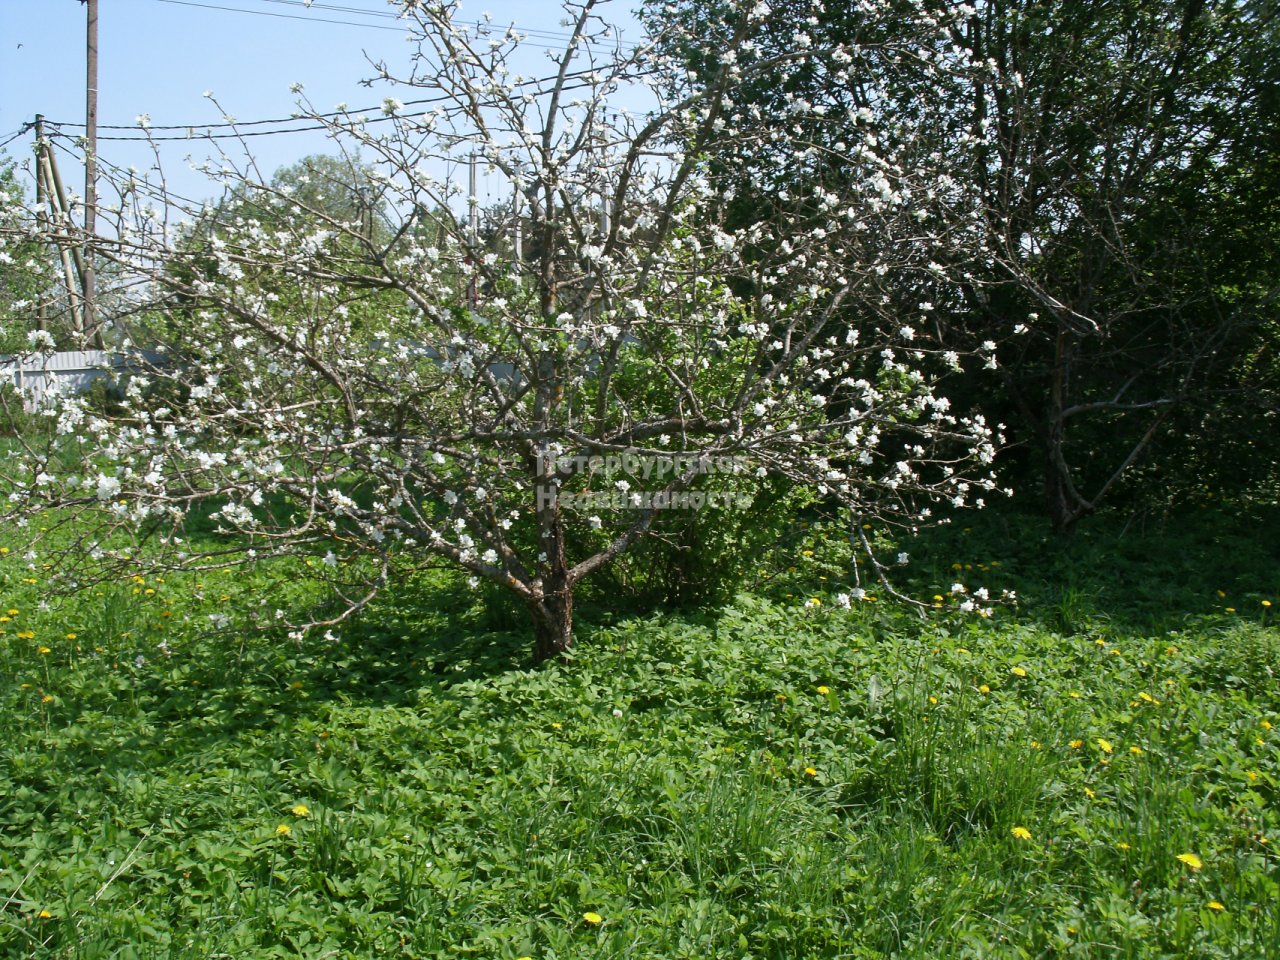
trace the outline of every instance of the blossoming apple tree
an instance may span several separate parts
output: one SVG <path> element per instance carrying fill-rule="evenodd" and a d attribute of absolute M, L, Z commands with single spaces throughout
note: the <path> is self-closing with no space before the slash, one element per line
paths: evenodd
<path fill-rule="evenodd" d="M 46 398 L 40 410 L 50 429 L 27 433 L 4 462 L 8 522 L 56 509 L 83 533 L 73 549 L 45 554 L 33 524 L 31 562 L 49 563 L 69 582 L 148 564 L 193 568 L 244 561 L 306 562 L 331 583 L 337 603 L 316 616 L 276 615 L 296 630 L 332 624 L 360 609 L 391 579 L 418 563 L 447 562 L 511 590 L 531 614 L 538 660 L 564 653 L 572 641 L 574 587 L 650 533 L 662 511 L 712 502 L 729 510 L 755 477 L 784 477 L 855 513 L 914 526 L 939 498 L 965 505 L 991 489 L 995 434 L 980 417 L 962 417 L 934 387 L 949 363 L 929 301 L 905 310 L 887 292 L 909 276 L 941 303 L 954 277 L 984 253 L 968 186 L 913 152 L 901 129 L 881 147 L 876 91 L 863 89 L 856 110 L 835 92 L 856 80 L 860 60 L 922 64 L 943 74 L 973 69 L 953 52 L 944 19 L 895 4 L 895 28 L 872 48 L 814 46 L 794 27 L 795 43 L 765 60 L 749 38 L 772 11 L 756 0 L 737 4 L 712 45 L 693 23 L 667 20 L 660 29 L 704 46 L 717 67 L 693 90 L 672 81 L 673 62 L 653 43 L 621 44 L 600 17 L 596 0 L 567 4 L 571 38 L 542 78 L 515 74 L 523 37 L 514 29 L 460 24 L 452 2 L 402 4 L 417 50 L 403 73 L 379 63 L 377 80 L 398 86 L 373 115 L 315 110 L 300 93 L 300 115 L 325 128 L 346 157 L 359 157 L 386 223 L 375 232 L 225 153 L 204 168 L 232 203 L 194 204 L 166 189 L 163 176 L 102 166 L 112 223 L 96 238 L 49 234 L 33 211 L 4 241 L 92 242 L 129 288 L 131 315 L 114 321 L 133 372 L 123 379 L 124 401 L 107 411 L 71 394 Z M 749 127 L 782 154 L 838 164 L 845 176 L 814 191 L 781 220 L 734 230 L 726 218 L 731 178 L 718 176 L 716 155 L 739 134 L 727 93 L 761 69 L 829 72 L 833 99 L 792 104 L 792 112 Z M 821 149 L 802 136 L 813 116 L 836 110 L 855 135 Z M 514 201 L 485 211 L 464 171 L 473 155 L 486 183 L 502 183 Z M 197 547 L 187 528 L 198 514 L 232 535 L 214 550 Z"/>

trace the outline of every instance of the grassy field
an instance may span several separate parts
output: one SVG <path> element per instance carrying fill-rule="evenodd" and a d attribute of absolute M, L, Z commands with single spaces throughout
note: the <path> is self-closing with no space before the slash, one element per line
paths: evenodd
<path fill-rule="evenodd" d="M 13 532 L 0 541 L 0 956 L 101 958 L 434 957 L 524 958 L 1280 957 L 1280 630 L 1280 524 L 1276 510 L 1224 508 L 1104 534 L 1101 524 L 1061 547 L 1016 515 L 980 515 L 912 547 L 911 590 L 942 605 L 927 618 L 879 599 L 836 608 L 845 558 L 816 531 L 796 545 L 794 563 L 721 610 L 649 616 L 587 605 L 573 663 L 529 669 L 524 624 L 480 607 L 451 580 L 406 585 L 335 642 L 317 636 L 301 641 L 209 629 L 211 613 L 263 601 L 267 579 L 234 575 L 139 580 L 99 587 L 63 601 L 45 595 Z M 988 619 L 958 613 L 952 582 L 1019 596 Z"/>

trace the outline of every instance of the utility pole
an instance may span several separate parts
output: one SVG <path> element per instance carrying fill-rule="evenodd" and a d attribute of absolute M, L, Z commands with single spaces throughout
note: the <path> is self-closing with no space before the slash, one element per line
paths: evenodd
<path fill-rule="evenodd" d="M 478 305 L 478 278 L 476 273 L 479 219 L 477 187 L 477 159 L 475 151 L 471 151 L 469 167 L 469 223 L 468 227 L 469 257 L 473 267 L 469 288 L 469 297 L 471 309 L 475 310 Z"/>
<path fill-rule="evenodd" d="M 83 280 L 84 320 L 85 328 L 81 333 L 83 339 L 93 330 L 96 339 L 101 339 L 96 329 L 95 277 L 93 264 L 92 239 L 96 230 L 96 173 L 98 90 L 98 0 L 81 0 L 87 7 L 86 74 L 86 135 L 85 158 L 85 267 Z"/>
<path fill-rule="evenodd" d="M 512 206 L 514 225 L 513 248 L 513 273 L 518 276 L 522 270 L 523 250 L 522 223 L 521 225 L 522 203 L 521 185 L 518 180 L 514 185 Z"/>
<path fill-rule="evenodd" d="M 45 207 L 47 200 L 45 179 L 43 165 L 44 137 L 44 115 L 36 114 L 34 121 L 37 172 L 36 183 L 36 203 L 37 215 L 42 226 L 48 225 Z M 38 304 L 37 325 L 38 330 L 44 331 L 48 330 L 48 320 L 46 299 L 42 289 Z"/>

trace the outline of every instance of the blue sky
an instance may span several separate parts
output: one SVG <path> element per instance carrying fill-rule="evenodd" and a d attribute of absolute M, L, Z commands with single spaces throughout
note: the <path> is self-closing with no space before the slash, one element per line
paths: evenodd
<path fill-rule="evenodd" d="M 358 81 L 373 74 L 366 57 L 386 60 L 391 67 L 407 65 L 411 48 L 400 25 L 385 16 L 395 9 L 383 0 L 316 0 L 308 9 L 301 0 L 100 0 L 99 124 L 133 126 L 138 114 L 149 114 L 152 125 L 218 122 L 222 115 L 202 93 L 212 89 L 222 107 L 239 120 L 287 117 L 296 109 L 289 85 L 300 81 L 317 109 L 328 110 L 338 103 L 375 108 L 389 93 L 408 100 L 412 94 L 383 87 L 363 88 Z M 79 0 L 0 0 L 0 143 L 40 112 L 53 122 L 84 123 L 85 7 Z M 462 18 L 478 19 L 488 11 L 499 24 L 513 23 L 523 30 L 563 34 L 560 4 L 546 0 L 486 0 L 463 6 Z M 308 153 L 327 152 L 324 139 L 316 134 L 257 137 L 251 142 L 262 169 L 267 173 Z M 188 153 L 206 156 L 206 144 L 180 142 L 166 144 L 165 165 L 175 189 L 204 197 L 212 192 L 182 161 Z M 144 165 L 149 159 L 138 146 L 102 140 L 99 153 L 108 162 Z M 629 12 L 638 0 L 616 0 L 603 8 L 611 22 L 623 24 L 630 40 L 639 36 Z M 30 133 L 7 146 L 10 157 L 25 156 L 31 144 Z M 547 72 L 531 41 L 528 74 Z M 537 42 L 554 43 L 553 36 Z"/>

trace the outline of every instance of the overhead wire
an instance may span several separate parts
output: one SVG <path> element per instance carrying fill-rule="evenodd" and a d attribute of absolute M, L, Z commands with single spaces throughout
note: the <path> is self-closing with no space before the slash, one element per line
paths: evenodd
<path fill-rule="evenodd" d="M 363 115 L 382 111 L 382 105 L 354 110 L 338 110 L 311 115 L 300 114 L 285 118 L 182 124 L 150 125 L 99 125 L 98 130 L 122 130 L 137 131 L 143 135 L 125 136 L 98 135 L 98 140 L 122 142 L 148 142 L 229 139 L 297 133 L 332 129 L 330 122 L 343 117 L 363 118 L 357 121 L 363 124 L 390 122 L 400 118 L 398 113 L 371 117 Z M 419 107 L 435 103 L 447 102 L 453 99 L 448 93 L 435 96 L 403 101 L 401 107 Z M 66 122 L 45 118 L 45 125 L 56 128 L 84 128 L 84 123 L 70 121 Z M 304 123 L 309 125 L 282 129 L 241 131 L 243 127 L 293 124 Z M 542 84 L 559 79 L 555 76 L 528 79 L 512 85 L 518 87 Z M 152 130 L 188 130 L 185 135 L 171 136 L 167 135 L 153 136 L 145 132 Z M 597 73 L 591 69 L 566 73 L 566 79 L 575 79 Z M 230 130 L 231 132 L 218 133 L 206 132 L 214 130 Z M 566 86 L 565 90 L 574 90 L 578 87 Z M 633 113 L 619 108 L 618 113 Z"/>
<path fill-rule="evenodd" d="M 404 32 L 404 27 L 384 26 L 380 24 L 343 20 L 226 6 L 194 0 L 154 0 L 161 3 L 252 15 L 298 20 L 304 22 L 336 24 L 399 32 Z M 322 10 L 385 20 L 402 21 L 402 17 L 394 13 L 315 3 L 307 3 L 302 0 L 256 0 L 260 2 L 300 7 L 310 10 Z M 566 42 L 572 38 L 572 34 L 534 28 L 514 28 L 524 36 L 560 42 Z M 482 21 L 456 20 L 459 25 L 478 28 L 494 26 L 494 24 Z M 615 39 L 619 46 L 632 47 L 636 45 L 623 40 L 620 35 Z M 589 37 L 583 37 L 584 42 L 593 43 L 599 42 Z"/>

